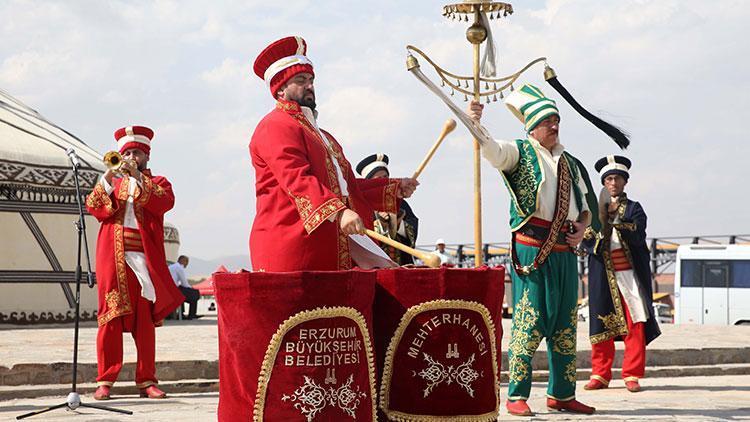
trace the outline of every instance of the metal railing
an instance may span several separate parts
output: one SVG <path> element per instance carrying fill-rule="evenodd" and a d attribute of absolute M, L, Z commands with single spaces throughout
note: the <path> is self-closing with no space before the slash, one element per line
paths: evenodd
<path fill-rule="evenodd" d="M 658 292 L 658 286 L 655 281 L 656 275 L 674 272 L 677 250 L 679 246 L 693 244 L 750 244 L 750 234 L 731 234 L 727 235 L 672 236 L 668 237 L 659 237 L 647 238 L 651 259 L 652 280 L 654 292 Z M 510 270 L 509 242 L 484 243 L 483 254 L 485 264 L 491 267 L 505 266 L 506 271 Z M 473 245 L 468 243 L 460 243 L 456 244 L 446 244 L 446 251 L 455 256 L 455 266 L 463 268 L 469 268 L 474 266 Z M 578 257 L 579 279 L 583 280 L 587 273 L 587 259 Z M 428 251 L 434 250 L 434 246 L 426 245 L 417 245 L 417 249 Z"/>

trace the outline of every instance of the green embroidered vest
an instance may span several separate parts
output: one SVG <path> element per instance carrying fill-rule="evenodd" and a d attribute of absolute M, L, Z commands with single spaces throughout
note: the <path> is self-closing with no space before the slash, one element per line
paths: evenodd
<path fill-rule="evenodd" d="M 545 178 L 540 162 L 540 158 L 537 151 L 528 139 L 517 139 L 516 143 L 519 151 L 519 161 L 516 167 L 510 172 L 500 172 L 511 197 L 510 210 L 510 223 L 511 231 L 515 231 L 524 225 L 538 208 L 538 204 L 541 185 Z M 573 187 L 573 194 L 576 205 L 581 211 L 584 198 L 578 183 L 581 176 L 579 168 L 580 162 L 567 152 L 563 152 L 563 157 L 568 160 L 569 167 L 571 171 L 571 183 Z M 590 191 L 590 183 L 587 179 L 587 185 Z"/>

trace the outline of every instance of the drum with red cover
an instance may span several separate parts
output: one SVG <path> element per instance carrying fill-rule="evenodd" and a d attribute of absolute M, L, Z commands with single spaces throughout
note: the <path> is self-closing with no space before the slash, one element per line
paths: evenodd
<path fill-rule="evenodd" d="M 504 268 L 455 269 L 451 268 L 429 269 L 399 269 L 379 270 L 374 305 L 374 327 L 377 361 L 381 374 L 379 405 L 383 415 L 390 420 L 403 421 L 434 421 L 438 420 L 485 421 L 496 420 L 499 412 L 500 350 L 502 331 L 501 321 L 504 286 Z"/>
<path fill-rule="evenodd" d="M 215 273 L 214 278 L 218 311 L 220 392 L 218 415 L 220 421 L 254 420 L 259 421 L 374 421 L 377 398 L 373 349 L 371 339 L 372 306 L 376 279 L 375 271 L 354 271 L 271 273 L 263 272 Z"/>

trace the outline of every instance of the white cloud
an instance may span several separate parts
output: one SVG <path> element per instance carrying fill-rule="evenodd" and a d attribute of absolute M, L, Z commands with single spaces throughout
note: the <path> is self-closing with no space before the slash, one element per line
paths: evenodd
<path fill-rule="evenodd" d="M 215 128 L 216 132 L 209 138 L 208 142 L 211 148 L 216 148 L 236 153 L 241 151 L 246 155 L 250 155 L 247 149 L 253 130 L 252 124 L 250 119 L 244 119 L 235 121 L 227 121 Z"/>
<path fill-rule="evenodd" d="M 252 71 L 252 69 L 245 63 L 241 63 L 232 58 L 225 58 L 220 65 L 202 73 L 200 76 L 203 81 L 212 85 L 216 85 L 235 84 L 245 82 L 248 78 Z"/>
<path fill-rule="evenodd" d="M 392 133 L 397 132 L 406 122 L 409 115 L 403 106 L 403 102 L 391 93 L 371 87 L 354 86 L 337 89 L 331 93 L 323 103 L 320 108 L 325 110 L 325 114 L 319 117 L 321 126 L 334 129 L 334 136 L 340 141 L 345 140 L 347 144 L 360 143 L 366 143 L 373 146 L 382 145 Z"/>

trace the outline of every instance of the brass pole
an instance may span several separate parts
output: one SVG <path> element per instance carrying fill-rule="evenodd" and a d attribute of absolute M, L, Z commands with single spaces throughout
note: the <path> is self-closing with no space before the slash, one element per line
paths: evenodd
<path fill-rule="evenodd" d="M 483 265 L 482 246 L 482 212 L 481 189 L 481 157 L 479 141 L 475 137 L 474 142 L 474 211 L 475 267 L 479 267 Z M 474 101 L 480 101 L 480 45 L 483 40 L 477 42 L 473 42 L 473 66 L 474 88 Z M 480 14 L 479 7 L 475 7 L 475 14 L 474 25 L 481 25 Z"/>

